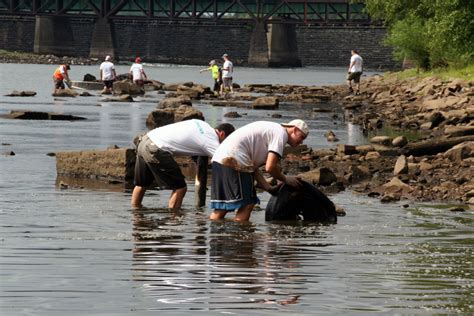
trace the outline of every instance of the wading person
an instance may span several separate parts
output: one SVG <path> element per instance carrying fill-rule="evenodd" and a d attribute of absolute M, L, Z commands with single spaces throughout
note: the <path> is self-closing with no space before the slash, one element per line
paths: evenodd
<path fill-rule="evenodd" d="M 116 79 L 116 73 L 114 65 L 111 61 L 111 57 L 106 55 L 105 60 L 105 61 L 101 63 L 99 70 L 100 70 L 100 77 L 104 84 L 104 88 L 101 93 L 106 94 L 112 94 L 113 90 L 113 83 Z"/>
<path fill-rule="evenodd" d="M 66 88 L 66 84 L 70 89 L 70 83 L 69 85 L 70 79 L 68 73 L 70 69 L 70 65 L 66 64 L 62 65 L 60 65 L 55 71 L 53 74 L 53 78 L 54 86 L 53 94 L 58 92 L 58 90 Z"/>
<path fill-rule="evenodd" d="M 144 80 L 147 80 L 147 77 L 144 71 L 143 65 L 141 63 L 141 59 L 142 58 L 138 57 L 135 59 L 135 63 L 131 66 L 129 73 L 134 83 L 142 87 L 144 86 Z"/>
<path fill-rule="evenodd" d="M 357 50 L 352 50 L 351 53 L 352 57 L 351 55 L 350 64 L 348 70 L 347 82 L 349 89 L 350 94 L 354 91 L 352 87 L 352 82 L 353 80 L 356 85 L 356 95 L 360 95 L 360 80 L 363 70 L 363 60 L 361 56 L 359 54 Z"/>
<path fill-rule="evenodd" d="M 223 140 L 234 131 L 234 127 L 230 124 L 226 123 L 221 124 L 214 128 L 204 121 L 194 119 L 167 125 L 153 130 L 147 133 L 142 139 L 138 145 L 134 179 L 135 185 L 132 195 L 131 205 L 135 208 L 141 207 L 142 201 L 147 187 L 151 185 L 155 179 L 160 186 L 173 190 L 168 205 L 170 209 L 180 209 L 187 189 L 185 178 L 173 156 L 177 155 L 186 156 L 207 156 L 212 157 L 216 149 Z"/>
<path fill-rule="evenodd" d="M 221 69 L 217 64 L 215 60 L 211 60 L 209 63 L 209 67 L 204 69 L 200 69 L 200 73 L 207 71 L 210 71 L 214 82 L 213 90 L 216 95 L 220 93 L 220 87 L 222 83 L 221 73 Z"/>
<path fill-rule="evenodd" d="M 222 67 L 222 83 L 220 92 L 223 94 L 228 91 L 233 92 L 233 85 L 232 87 L 233 79 L 233 64 L 230 60 L 228 54 L 224 54 L 222 57 L 224 61 L 224 63 Z"/>
<path fill-rule="evenodd" d="M 307 125 L 304 121 L 297 119 L 285 124 L 279 124 L 274 122 L 258 121 L 244 126 L 238 129 L 219 146 L 212 159 L 211 208 L 215 210 L 210 215 L 211 220 L 223 219 L 227 212 L 237 210 L 234 220 L 239 221 L 245 221 L 249 219 L 254 206 L 259 203 L 254 184 L 254 179 L 260 187 L 270 193 L 274 193 L 279 186 L 272 187 L 267 183 L 259 169 L 263 164 L 266 170 L 274 179 L 292 186 L 297 187 L 301 185 L 297 177 L 284 175 L 281 170 L 280 162 L 285 144 L 295 147 L 303 142 L 309 132 Z"/>

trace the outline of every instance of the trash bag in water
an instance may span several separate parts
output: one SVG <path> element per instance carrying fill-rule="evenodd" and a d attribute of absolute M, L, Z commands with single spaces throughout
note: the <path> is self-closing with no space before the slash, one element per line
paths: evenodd
<path fill-rule="evenodd" d="M 302 186 L 298 189 L 284 184 L 276 195 L 271 197 L 266 208 L 265 221 L 282 220 L 294 220 L 315 221 L 327 223 L 337 223 L 336 209 L 334 204 L 325 194 L 320 191 L 313 185 L 305 181 L 301 180 Z"/>

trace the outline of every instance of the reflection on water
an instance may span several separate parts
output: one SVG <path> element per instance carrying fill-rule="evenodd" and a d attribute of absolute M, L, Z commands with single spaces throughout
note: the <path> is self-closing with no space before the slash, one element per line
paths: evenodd
<path fill-rule="evenodd" d="M 473 314 L 473 213 L 451 213 L 429 205 L 413 205 L 403 209 L 400 204 L 383 205 L 376 200 L 343 192 L 330 198 L 346 210 L 347 216 L 340 218 L 338 225 L 290 224 L 265 223 L 263 211 L 254 211 L 251 223 L 209 222 L 209 208 L 195 209 L 192 182 L 184 202 L 184 210 L 176 213 L 165 209 L 170 192 L 165 190 L 151 190 L 144 199 L 148 209 L 130 210 L 130 190 L 122 184 L 111 184 L 56 178 L 55 159 L 46 153 L 67 150 L 103 149 L 110 146 L 131 147 L 133 137 L 144 130 L 146 117 L 162 96 L 151 94 L 153 98 L 139 98 L 132 104 L 103 103 L 98 96 L 53 101 L 50 79 L 54 67 L 46 65 L 21 65 L 23 71 L 16 71 L 19 65 L 1 65 L 0 70 L 0 96 L 16 90 L 33 90 L 38 92 L 37 97 L 16 99 L 0 97 L 0 115 L 16 109 L 58 112 L 87 117 L 84 122 L 0 120 L 0 131 L 2 152 L 15 151 L 15 156 L 0 156 L 0 315 L 96 315 L 187 314 L 193 311 L 202 311 L 206 314 L 308 315 L 321 314 L 364 314 L 369 311 L 379 314 Z M 324 133 L 331 128 L 343 143 L 358 144 L 365 141 L 358 128 L 345 122 L 338 111 L 314 113 L 311 108 L 284 104 L 276 111 L 261 111 L 194 104 L 212 124 L 226 120 L 238 127 L 255 120 L 270 119 L 272 113 L 282 114 L 281 122 L 301 116 L 308 120 L 311 132 L 308 143 L 312 147 L 333 147 L 324 139 Z M 323 82 L 328 71 L 312 69 L 290 70 L 261 70 L 240 68 L 238 74 L 249 81 L 255 76 L 260 83 L 277 81 L 294 83 Z M 197 79 L 199 67 L 155 67 L 152 77 L 167 82 Z M 96 73 L 96 67 L 74 66 L 73 80 L 82 72 Z M 229 110 L 248 113 L 237 119 L 223 118 Z M 345 78 L 344 69 L 330 71 L 332 78 Z M 269 195 L 261 192 L 262 210 L 268 201 Z M 333 109 L 333 104 L 314 105 Z M 60 181 L 70 186 L 61 190 Z M 203 84 L 210 78 L 202 76 Z"/>

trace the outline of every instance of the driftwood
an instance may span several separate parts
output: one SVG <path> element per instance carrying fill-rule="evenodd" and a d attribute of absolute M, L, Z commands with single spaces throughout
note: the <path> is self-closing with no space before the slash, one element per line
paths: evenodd
<path fill-rule="evenodd" d="M 465 136 L 452 138 L 443 138 L 426 141 L 418 143 L 408 144 L 402 149 L 402 153 L 407 156 L 411 155 L 415 156 L 432 155 L 446 151 L 458 144 L 468 141 L 474 141 L 474 135 Z"/>

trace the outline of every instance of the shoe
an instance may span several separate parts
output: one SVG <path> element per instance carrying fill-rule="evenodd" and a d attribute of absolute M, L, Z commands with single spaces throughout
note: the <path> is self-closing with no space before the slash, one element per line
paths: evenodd
<path fill-rule="evenodd" d="M 349 93 L 353 93 L 354 92 L 352 88 L 353 87 L 349 87 Z"/>

